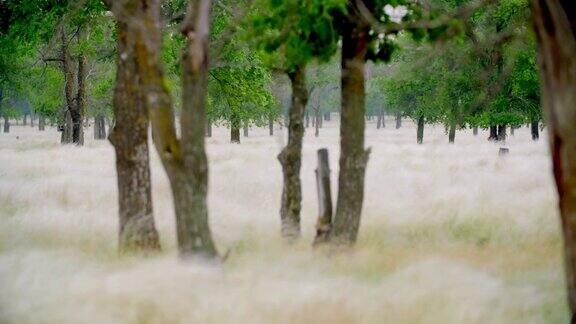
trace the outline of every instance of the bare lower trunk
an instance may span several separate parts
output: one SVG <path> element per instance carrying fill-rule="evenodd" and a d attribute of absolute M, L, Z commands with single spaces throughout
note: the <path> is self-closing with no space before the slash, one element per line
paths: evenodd
<path fill-rule="evenodd" d="M 479 127 L 475 126 L 473 128 L 473 135 L 476 136 L 478 135 L 478 128 Z"/>
<path fill-rule="evenodd" d="M 8 117 L 6 116 L 4 116 L 4 120 L 3 131 L 5 133 L 9 133 L 10 129 L 10 122 Z"/>
<path fill-rule="evenodd" d="M 361 19 L 357 14 L 356 4 L 349 3 L 351 11 L 342 32 L 341 89 L 341 106 L 340 149 L 338 196 L 333 229 L 330 236 L 331 241 L 340 244 L 355 244 L 359 230 L 364 194 L 364 177 L 370 151 L 364 149 L 365 113 L 365 58 L 368 47 L 368 26 L 363 24 Z"/>
<path fill-rule="evenodd" d="M 378 114 L 377 121 L 377 129 L 380 129 L 382 124 L 382 114 Z"/>
<path fill-rule="evenodd" d="M 420 116 L 417 121 L 417 143 L 419 144 L 423 144 L 424 128 L 424 117 L 422 116 Z"/>
<path fill-rule="evenodd" d="M 331 189 L 330 172 L 328 154 L 328 149 L 321 149 L 317 151 L 318 157 L 318 165 L 316 171 L 316 177 L 319 213 L 318 220 L 316 226 L 316 236 L 314 241 L 314 245 L 320 244 L 326 242 L 329 238 L 332 226 L 332 217 L 333 211 L 332 206 Z"/>
<path fill-rule="evenodd" d="M 23 124 L 21 125 L 26 126 L 27 124 L 27 118 L 28 114 L 24 113 L 26 114 L 23 114 Z"/>
<path fill-rule="evenodd" d="M 300 65 L 292 72 L 288 73 L 291 82 L 292 92 L 291 106 L 289 111 L 288 142 L 286 146 L 278 156 L 278 158 L 282 166 L 283 176 L 283 188 L 280 213 L 282 225 L 281 232 L 283 237 L 289 240 L 294 240 L 300 236 L 301 186 L 300 174 L 302 155 L 302 144 L 304 132 L 303 118 L 308 97 L 305 78 L 305 66 Z"/>
<path fill-rule="evenodd" d="M 78 57 L 78 68 L 77 83 L 78 81 L 77 93 L 74 108 L 71 112 L 72 121 L 73 125 L 72 142 L 77 145 L 84 145 L 84 135 L 83 124 L 85 108 L 86 96 L 86 86 L 85 81 L 87 73 L 87 60 L 85 54 L 80 54 Z"/>
<path fill-rule="evenodd" d="M 273 117 L 269 117 L 268 125 L 269 131 L 269 136 L 273 136 L 274 134 L 274 121 Z"/>
<path fill-rule="evenodd" d="M 305 116 L 305 126 L 307 129 L 310 125 L 310 118 L 309 113 L 310 112 L 306 111 Z"/>
<path fill-rule="evenodd" d="M 249 127 L 246 125 L 244 125 L 243 128 L 243 136 L 245 137 L 249 137 Z"/>
<path fill-rule="evenodd" d="M 44 131 L 45 129 L 45 118 L 42 114 L 41 116 L 40 114 L 38 122 L 39 131 Z"/>
<path fill-rule="evenodd" d="M 498 125 L 497 130 L 497 141 L 505 141 L 507 136 L 506 129 L 506 125 Z"/>
<path fill-rule="evenodd" d="M 538 121 L 534 121 L 530 123 L 531 134 L 532 140 L 537 141 L 539 138 L 539 125 Z"/>
<path fill-rule="evenodd" d="M 118 51 L 116 85 L 114 96 L 114 114 L 117 120 L 109 138 L 115 149 L 116 155 L 120 228 L 119 233 L 119 248 L 121 252 L 146 252 L 160 249 L 159 236 L 154 223 L 152 203 L 149 158 L 148 135 L 149 120 L 148 113 L 141 99 L 140 87 L 141 87 L 140 79 L 136 70 L 135 57 L 132 35 L 124 21 L 118 21 Z"/>
<path fill-rule="evenodd" d="M 106 133 L 105 118 L 103 114 L 100 114 L 95 117 L 94 122 L 94 139 L 98 140 L 102 140 L 106 139 Z"/>
<path fill-rule="evenodd" d="M 490 141 L 494 141 L 498 140 L 498 131 L 497 126 L 490 126 L 489 129 L 489 135 L 488 140 Z"/>
<path fill-rule="evenodd" d="M 318 137 L 319 135 L 319 129 L 321 126 L 321 117 L 319 109 L 316 109 L 315 112 L 315 117 L 314 115 L 315 123 L 314 122 L 315 130 L 315 137 Z"/>
<path fill-rule="evenodd" d="M 231 143 L 235 143 L 240 144 L 240 130 L 238 127 L 234 126 L 232 126 L 230 132 L 231 135 L 230 139 Z"/>
<path fill-rule="evenodd" d="M 396 114 L 396 124 L 395 128 L 397 129 L 401 128 L 402 124 L 402 118 L 401 114 L 397 113 L 399 114 Z"/>
<path fill-rule="evenodd" d="M 330 112 L 326 112 L 325 114 L 324 112 L 324 120 L 326 121 L 330 121 L 331 119 L 331 114 Z"/>
<path fill-rule="evenodd" d="M 456 124 L 457 123 L 453 122 L 450 124 L 449 135 L 449 143 L 454 143 L 455 141 L 456 128 Z"/>
<path fill-rule="evenodd" d="M 61 53 L 62 67 L 65 78 L 65 92 L 66 107 L 64 110 L 64 118 L 63 116 L 64 127 L 61 139 L 61 144 L 68 144 L 73 142 L 73 118 L 72 114 L 76 109 L 75 104 L 74 87 L 75 89 L 76 77 L 72 64 L 72 59 L 69 50 L 68 37 L 66 33 L 65 26 L 61 26 L 61 38 L 62 46 Z"/>
<path fill-rule="evenodd" d="M 533 23 L 537 38 L 542 98 L 542 102 L 547 118 L 548 137 L 551 151 L 553 168 L 559 199 L 559 205 L 564 241 L 564 254 L 569 307 L 572 317 L 571 322 L 576 324 L 576 127 L 576 115 L 573 110 L 576 105 L 576 8 L 573 1 L 567 0 L 532 0 Z"/>

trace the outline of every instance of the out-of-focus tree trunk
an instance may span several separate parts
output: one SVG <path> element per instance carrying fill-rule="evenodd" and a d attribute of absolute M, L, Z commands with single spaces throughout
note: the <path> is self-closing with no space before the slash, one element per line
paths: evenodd
<path fill-rule="evenodd" d="M 301 186 L 300 174 L 302 155 L 302 146 L 304 131 L 303 119 L 308 97 L 305 78 L 305 66 L 299 65 L 292 71 L 288 72 L 292 88 L 291 106 L 289 111 L 288 142 L 287 144 L 278 156 L 278 158 L 282 166 L 283 176 L 283 188 L 280 211 L 282 224 L 281 231 L 283 237 L 289 240 L 294 240 L 300 236 Z"/>
<path fill-rule="evenodd" d="M 81 53 L 78 57 L 78 66 L 77 83 L 78 81 L 76 100 L 74 107 L 71 114 L 73 125 L 72 142 L 77 145 L 84 145 L 84 135 L 83 124 L 86 100 L 86 84 L 85 82 L 87 74 L 87 59 L 85 54 Z"/>
<path fill-rule="evenodd" d="M 507 136 L 506 129 L 506 125 L 504 124 L 500 125 L 498 125 L 497 130 L 497 141 L 505 141 Z"/>
<path fill-rule="evenodd" d="M 243 127 L 243 136 L 245 137 L 249 137 L 249 129 L 248 125 L 245 124 Z"/>
<path fill-rule="evenodd" d="M 449 143 L 453 143 L 455 142 L 456 128 L 456 122 L 454 121 L 450 123 L 449 134 Z"/>
<path fill-rule="evenodd" d="M 395 128 L 397 129 L 401 128 L 402 124 L 402 115 L 399 113 L 397 113 L 396 116 L 396 123 Z"/>
<path fill-rule="evenodd" d="M 176 217 L 176 227 L 179 255 L 184 258 L 196 255 L 212 258 L 217 257 L 217 253 L 208 222 L 207 196 L 208 184 L 208 164 L 205 149 L 205 116 L 208 68 L 208 49 L 211 0 L 193 0 L 189 2 L 181 30 L 186 40 L 181 61 L 182 71 L 182 111 L 180 119 L 181 139 L 177 137 L 173 107 L 170 94 L 165 84 L 165 77 L 162 67 L 160 52 L 162 41 L 160 18 L 160 0 L 116 0 L 112 6 L 121 9 L 114 13 L 119 20 L 125 19 L 134 38 L 135 59 L 144 103 L 150 113 L 153 129 L 153 140 L 169 179 L 173 195 Z"/>
<path fill-rule="evenodd" d="M 94 139 L 98 140 L 102 140 L 106 139 L 106 127 L 105 118 L 104 114 L 100 113 L 94 118 Z"/>
<path fill-rule="evenodd" d="M 5 114 L 4 119 L 3 132 L 5 133 L 9 133 L 10 129 L 10 123 L 9 119 Z"/>
<path fill-rule="evenodd" d="M 116 122 L 110 133 L 109 139 L 115 149 L 116 159 L 120 226 L 119 233 L 119 250 L 124 253 L 129 252 L 146 253 L 160 249 L 159 235 L 155 227 L 152 203 L 148 139 L 149 119 L 148 112 L 142 101 L 141 84 L 136 65 L 135 33 L 129 26 L 134 21 L 126 21 L 120 18 L 117 25 L 117 51 L 118 49 L 116 80 L 113 103 Z M 128 11 L 121 11 L 123 17 L 127 19 L 138 19 L 135 13 Z M 115 10 L 123 10 L 115 6 Z"/>
<path fill-rule="evenodd" d="M 38 123 L 39 131 L 44 131 L 45 129 L 45 116 L 41 115 L 39 117 Z"/>
<path fill-rule="evenodd" d="M 542 102 L 547 120 L 549 142 L 554 174 L 559 198 L 559 205 L 564 241 L 564 253 L 568 301 L 572 317 L 571 323 L 576 323 L 576 166 L 576 111 L 576 2 L 569 0 L 532 0 L 533 23 L 537 38 L 542 98 Z"/>
<path fill-rule="evenodd" d="M 370 151 L 364 149 L 365 132 L 365 61 L 368 48 L 369 26 L 359 15 L 356 1 L 348 1 L 349 13 L 342 26 L 341 81 L 341 111 L 339 176 L 337 206 L 332 230 L 330 236 L 331 241 L 338 244 L 355 244 L 359 230 L 364 194 L 364 178 Z"/>
<path fill-rule="evenodd" d="M 73 63 L 70 54 L 68 39 L 65 26 L 63 25 L 60 31 L 61 43 L 61 58 L 62 68 L 65 78 L 65 93 L 66 107 L 63 113 L 63 129 L 61 139 L 61 144 L 68 144 L 73 142 L 73 129 L 72 120 L 73 122 L 72 114 L 75 109 L 75 101 L 74 90 L 76 82 L 76 76 L 72 64 Z"/>
<path fill-rule="evenodd" d="M 539 125 L 538 121 L 534 121 L 529 124 L 530 125 L 531 133 L 532 140 L 536 141 L 539 140 Z"/>
<path fill-rule="evenodd" d="M 272 116 L 269 117 L 268 125 L 269 131 L 269 135 L 272 136 L 274 135 L 274 120 Z"/>
<path fill-rule="evenodd" d="M 417 121 L 417 143 L 419 144 L 423 144 L 424 128 L 425 125 L 423 116 L 419 116 L 418 120 Z"/>
<path fill-rule="evenodd" d="M 206 137 L 212 137 L 212 122 L 209 120 L 207 120 L 206 125 Z"/>
<path fill-rule="evenodd" d="M 478 126 L 474 126 L 473 129 L 473 135 L 476 136 L 478 135 Z"/>
<path fill-rule="evenodd" d="M 489 135 L 488 140 L 490 141 L 494 141 L 498 140 L 498 130 L 497 126 L 494 125 L 489 127 Z"/>

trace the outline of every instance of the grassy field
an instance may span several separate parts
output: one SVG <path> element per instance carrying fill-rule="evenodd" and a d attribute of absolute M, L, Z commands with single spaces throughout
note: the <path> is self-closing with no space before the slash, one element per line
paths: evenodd
<path fill-rule="evenodd" d="M 303 171 L 303 238 L 296 246 L 283 246 L 280 237 L 279 211 L 282 176 L 276 157 L 283 144 L 283 136 L 268 137 L 266 129 L 252 129 L 241 145 L 230 144 L 227 129 L 216 128 L 207 148 L 210 162 L 209 201 L 211 224 L 220 253 L 230 255 L 222 266 L 176 260 L 173 211 L 169 186 L 156 154 L 152 153 L 154 211 L 163 246 L 162 254 L 145 259 L 118 256 L 116 248 L 118 222 L 114 152 L 108 141 L 93 142 L 89 131 L 86 147 L 60 147 L 59 134 L 52 128 L 42 133 L 28 126 L 13 126 L 10 134 L 0 134 L 0 323 L 564 323 L 568 323 L 556 200 L 545 137 L 532 143 L 528 128 L 519 129 L 504 145 L 510 149 L 509 156 L 498 157 L 499 144 L 486 142 L 486 132 L 474 137 L 469 129 L 458 132 L 455 145 L 449 145 L 443 127 L 426 127 L 424 145 L 416 145 L 414 125 L 406 120 L 402 129 L 394 130 L 390 119 L 386 129 L 377 131 L 374 123 L 367 124 L 367 146 L 372 147 L 366 180 L 366 191 L 359 243 L 352 251 L 311 250 L 317 210 L 314 176 L 316 148 L 329 147 L 334 186 L 337 180 L 338 125 L 335 121 L 326 123 L 317 139 L 310 130 L 305 137 Z"/>

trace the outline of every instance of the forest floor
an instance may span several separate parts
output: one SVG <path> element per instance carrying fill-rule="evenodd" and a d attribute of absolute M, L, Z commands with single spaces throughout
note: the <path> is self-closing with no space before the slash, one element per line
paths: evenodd
<path fill-rule="evenodd" d="M 29 126 L 12 126 L 10 134 L 0 134 L 0 323 L 527 323 L 568 323 L 555 192 L 545 136 L 533 143 L 525 126 L 503 144 L 488 143 L 485 130 L 475 137 L 469 129 L 457 132 L 455 145 L 449 145 L 442 126 L 425 128 L 424 145 L 416 145 L 414 125 L 406 120 L 402 129 L 394 130 L 391 118 L 385 129 L 377 130 L 373 121 L 367 124 L 367 146 L 372 148 L 367 172 L 364 208 L 358 245 L 352 250 L 338 252 L 311 249 L 317 210 L 314 174 L 317 148 L 329 147 L 334 191 L 337 183 L 338 122 L 326 122 L 317 139 L 308 128 L 304 144 L 303 180 L 302 241 L 292 246 L 284 246 L 280 238 L 279 207 L 282 182 L 281 169 L 276 157 L 284 141 L 281 136 L 268 137 L 267 128 L 252 129 L 241 145 L 230 144 L 228 130 L 216 127 L 207 147 L 210 163 L 209 211 L 212 229 L 220 252 L 230 254 L 224 265 L 177 261 L 172 203 L 168 182 L 154 149 L 152 155 L 154 213 L 164 249 L 161 254 L 144 259 L 118 256 L 116 246 L 118 225 L 114 150 L 107 141 L 94 142 L 90 129 L 86 131 L 87 145 L 81 148 L 59 145 L 59 134 L 53 127 L 42 133 Z M 510 148 L 510 155 L 498 157 L 498 149 L 502 146 Z"/>

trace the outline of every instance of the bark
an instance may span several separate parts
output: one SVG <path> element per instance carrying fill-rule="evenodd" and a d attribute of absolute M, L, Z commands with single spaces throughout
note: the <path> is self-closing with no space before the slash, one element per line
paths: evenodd
<path fill-rule="evenodd" d="M 87 60 L 86 55 L 82 53 L 78 57 L 78 69 L 77 80 L 78 84 L 77 89 L 77 93 L 74 108 L 71 112 L 72 121 L 73 125 L 72 134 L 72 142 L 77 145 L 84 145 L 84 135 L 83 124 L 85 108 L 86 98 L 86 86 L 85 82 L 87 74 Z"/>
<path fill-rule="evenodd" d="M 305 126 L 307 129 L 310 125 L 310 118 L 309 113 L 310 112 L 306 111 L 305 116 Z"/>
<path fill-rule="evenodd" d="M 496 141 L 498 138 L 498 131 L 497 126 L 490 126 L 489 131 L 490 131 L 488 139 L 488 141 Z"/>
<path fill-rule="evenodd" d="M 243 128 L 243 136 L 245 137 L 249 137 L 249 127 L 246 125 L 244 125 Z"/>
<path fill-rule="evenodd" d="M 402 124 L 402 117 L 400 113 L 396 114 L 396 127 L 395 125 L 396 129 L 397 129 L 401 128 Z"/>
<path fill-rule="evenodd" d="M 564 242 L 564 254 L 569 307 L 572 315 L 572 323 L 576 323 L 576 166 L 576 114 L 574 108 L 576 104 L 576 2 L 569 0 L 532 0 L 533 25 L 536 32 L 542 96 L 542 102 L 547 119 L 548 136 L 552 158 L 553 170 L 559 198 L 559 206 Z"/>
<path fill-rule="evenodd" d="M 236 126 L 232 125 L 231 128 L 231 143 L 235 143 L 239 144 L 241 143 L 240 136 L 240 129 Z"/>
<path fill-rule="evenodd" d="M 529 124 L 530 125 L 532 140 L 536 141 L 539 140 L 539 125 L 538 121 L 534 121 Z"/>
<path fill-rule="evenodd" d="M 73 127 L 72 123 L 73 119 L 72 115 L 75 110 L 75 101 L 74 90 L 76 81 L 72 61 L 69 50 L 68 38 L 64 26 L 61 29 L 61 40 L 62 44 L 61 53 L 62 67 L 65 78 L 65 93 L 66 107 L 63 113 L 63 130 L 61 140 L 61 144 L 68 144 L 73 142 Z"/>
<path fill-rule="evenodd" d="M 330 121 L 331 119 L 331 114 L 330 112 L 326 112 L 325 114 L 324 112 L 324 120 L 326 121 Z"/>
<path fill-rule="evenodd" d="M 319 129 L 321 126 L 321 119 L 322 121 L 321 115 L 319 109 L 316 109 L 315 112 L 314 121 L 315 119 L 314 127 L 315 125 L 315 137 L 318 137 L 319 135 Z"/>
<path fill-rule="evenodd" d="M 115 12 L 117 19 L 127 19 L 133 40 L 138 75 L 140 79 L 140 90 L 143 95 L 143 101 L 151 116 L 154 143 L 170 181 L 174 202 L 176 217 L 176 230 L 179 254 L 183 258 L 194 256 L 217 257 L 217 253 L 208 222 L 207 196 L 208 186 L 208 164 L 205 149 L 205 114 L 208 67 L 208 45 L 210 0 L 190 0 L 181 31 L 187 40 L 181 59 L 182 72 L 182 111 L 180 119 L 181 139 L 177 137 L 173 105 L 165 82 L 160 53 L 161 45 L 160 0 L 124 0 L 120 6 L 116 0 L 113 6 L 122 8 L 124 12 Z"/>
<path fill-rule="evenodd" d="M 341 106 L 340 149 L 338 196 L 333 229 L 330 235 L 330 239 L 333 243 L 350 245 L 356 242 L 359 230 L 364 194 L 364 177 L 370 151 L 364 149 L 365 113 L 365 63 L 369 37 L 369 27 L 359 15 L 356 2 L 349 2 L 348 5 L 350 10 L 342 29 L 341 86 Z"/>
<path fill-rule="evenodd" d="M 308 98 L 308 92 L 306 87 L 305 72 L 305 66 L 301 65 L 296 67 L 294 71 L 288 73 L 291 82 L 292 92 L 291 105 L 289 111 L 288 138 L 288 143 L 277 157 L 282 165 L 283 177 L 283 187 L 280 212 L 282 225 L 281 230 L 282 235 L 285 239 L 292 240 L 297 239 L 300 235 L 301 187 L 300 173 L 302 156 L 302 144 L 304 132 L 303 118 Z"/>
<path fill-rule="evenodd" d="M 35 125 L 34 120 L 34 115 L 32 114 L 30 114 L 30 126 L 33 127 L 35 126 L 34 123 Z"/>
<path fill-rule="evenodd" d="M 455 141 L 456 128 L 456 124 L 455 122 L 451 122 L 450 124 L 449 135 L 449 143 L 454 143 Z"/>
<path fill-rule="evenodd" d="M 317 151 L 318 157 L 318 165 L 316 171 L 316 179 L 318 200 L 319 214 L 316 226 L 316 236 L 314 241 L 314 245 L 324 243 L 328 241 L 332 225 L 332 217 L 333 211 L 332 206 L 331 189 L 330 172 L 328 154 L 328 149 L 321 149 Z"/>
<path fill-rule="evenodd" d="M 5 133 L 9 133 L 10 129 L 10 122 L 8 117 L 6 116 L 4 116 L 4 120 L 3 131 Z"/>
<path fill-rule="evenodd" d="M 272 136 L 274 135 L 274 121 L 273 117 L 269 117 L 268 125 L 269 131 L 269 135 Z"/>
<path fill-rule="evenodd" d="M 113 101 L 114 113 L 117 121 L 111 131 L 109 139 L 115 148 L 118 190 L 119 214 L 119 250 L 124 253 L 129 252 L 145 253 L 160 249 L 159 236 L 154 223 L 151 190 L 148 138 L 149 118 L 148 113 L 143 103 L 139 90 L 142 85 L 136 68 L 133 33 L 129 30 L 127 21 L 119 20 L 117 27 L 117 46 L 118 54 L 117 61 L 116 84 Z"/>
<path fill-rule="evenodd" d="M 505 141 L 507 136 L 506 131 L 506 125 L 502 124 L 504 125 L 498 125 L 497 130 L 497 141 Z"/>
<path fill-rule="evenodd" d="M 478 126 L 474 126 L 473 129 L 473 135 L 476 136 L 478 135 Z"/>
<path fill-rule="evenodd" d="M 45 129 L 45 118 L 42 114 L 41 116 L 40 114 L 38 122 L 39 131 L 44 131 Z"/>
<path fill-rule="evenodd" d="M 379 113 L 377 119 L 377 129 L 380 129 L 382 124 L 382 115 L 383 114 Z"/>
<path fill-rule="evenodd" d="M 206 137 L 212 137 L 212 123 L 209 119 L 206 123 Z"/>
<path fill-rule="evenodd" d="M 423 144 L 424 128 L 425 123 L 424 122 L 424 118 L 425 117 L 421 116 L 418 118 L 417 125 L 417 143 L 419 144 Z"/>
<path fill-rule="evenodd" d="M 94 119 L 94 139 L 98 140 L 102 140 L 106 139 L 106 133 L 105 118 L 103 114 L 98 114 Z"/>
<path fill-rule="evenodd" d="M 24 113 L 23 116 L 23 124 L 21 125 L 26 126 L 27 124 L 27 118 L 28 114 L 26 113 Z"/>

